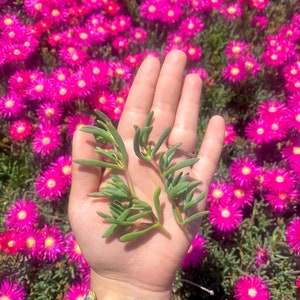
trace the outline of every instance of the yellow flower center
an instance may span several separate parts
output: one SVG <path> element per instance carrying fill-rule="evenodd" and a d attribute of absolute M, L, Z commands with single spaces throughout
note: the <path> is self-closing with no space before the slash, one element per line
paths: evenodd
<path fill-rule="evenodd" d="M 35 91 L 38 92 L 42 92 L 44 89 L 44 85 L 40 84 L 39 84 L 35 86 Z"/>
<path fill-rule="evenodd" d="M 231 74 L 235 76 L 239 74 L 240 73 L 240 69 L 238 68 L 232 68 L 231 70 Z"/>
<path fill-rule="evenodd" d="M 245 196 L 245 192 L 244 191 L 240 189 L 236 189 L 235 191 L 234 189 L 234 194 L 237 198 L 241 198 Z"/>
<path fill-rule="evenodd" d="M 69 165 L 65 165 L 64 167 L 63 165 L 62 171 L 64 175 L 68 175 L 71 174 L 71 167 Z"/>
<path fill-rule="evenodd" d="M 88 34 L 84 32 L 83 32 L 79 34 L 80 39 L 84 40 L 88 39 Z"/>
<path fill-rule="evenodd" d="M 221 216 L 224 218 L 228 218 L 230 215 L 230 211 L 227 209 L 223 209 L 221 213 Z"/>
<path fill-rule="evenodd" d="M 224 193 L 220 190 L 219 189 L 215 189 L 212 193 L 213 197 L 215 198 L 219 198 L 223 197 Z"/>
<path fill-rule="evenodd" d="M 237 46 L 235 46 L 232 48 L 232 52 L 234 53 L 238 53 L 241 52 L 241 47 Z"/>
<path fill-rule="evenodd" d="M 10 18 L 6 18 L 4 21 L 4 25 L 5 25 L 9 26 L 13 24 L 13 20 Z"/>
<path fill-rule="evenodd" d="M 77 87 L 84 88 L 86 85 L 86 81 L 82 79 L 80 80 L 79 80 L 77 84 L 79 86 Z"/>
<path fill-rule="evenodd" d="M 258 128 L 257 131 L 256 131 L 258 135 L 263 135 L 264 133 L 264 129 L 262 128 Z"/>
<path fill-rule="evenodd" d="M 284 181 L 284 177 L 282 176 L 276 176 L 275 181 L 278 183 L 283 183 Z"/>
<path fill-rule="evenodd" d="M 60 15 L 60 11 L 57 9 L 53 9 L 51 13 L 53 17 L 58 17 Z"/>
<path fill-rule="evenodd" d="M 15 102 L 12 100 L 7 100 L 5 103 L 5 107 L 8 108 L 12 108 L 13 107 Z"/>
<path fill-rule="evenodd" d="M 36 3 L 34 6 L 35 9 L 39 11 L 40 10 L 42 9 L 42 3 Z"/>
<path fill-rule="evenodd" d="M 44 242 L 45 247 L 50 248 L 54 246 L 55 242 L 53 238 L 51 237 L 47 237 L 45 240 L 45 244 Z"/>
<path fill-rule="evenodd" d="M 65 88 L 60 88 L 59 93 L 62 97 L 63 96 L 67 93 L 67 89 Z"/>
<path fill-rule="evenodd" d="M 19 133 L 23 133 L 25 131 L 25 127 L 23 126 L 18 126 L 17 131 Z"/>
<path fill-rule="evenodd" d="M 23 220 L 26 219 L 27 215 L 27 212 L 25 210 L 21 210 L 21 211 L 17 213 L 17 216 L 19 220 Z"/>
<path fill-rule="evenodd" d="M 53 179 L 49 179 L 47 182 L 47 187 L 50 188 L 54 188 L 56 185 L 56 181 Z"/>
<path fill-rule="evenodd" d="M 231 14 L 235 14 L 236 12 L 237 11 L 235 7 L 229 7 L 227 10 L 228 13 Z"/>
<path fill-rule="evenodd" d="M 248 291 L 248 294 L 250 297 L 254 297 L 258 294 L 257 293 L 256 289 L 252 288 L 251 287 Z"/>
<path fill-rule="evenodd" d="M 300 147 L 293 147 L 293 154 L 298 155 L 300 154 Z"/>
<path fill-rule="evenodd" d="M 251 169 L 250 168 L 245 166 L 246 167 L 243 167 L 241 171 L 243 175 L 249 175 L 251 173 Z"/>
<path fill-rule="evenodd" d="M 78 244 L 76 243 L 74 247 L 75 253 L 80 254 L 81 254 L 81 250 Z"/>
<path fill-rule="evenodd" d="M 32 248 L 36 246 L 36 241 L 33 237 L 29 237 L 26 241 L 26 245 L 28 248 Z"/>
<path fill-rule="evenodd" d="M 54 109 L 52 108 L 48 108 L 45 110 L 45 114 L 47 117 L 51 117 L 54 113 Z"/>
<path fill-rule="evenodd" d="M 42 140 L 42 144 L 44 145 L 48 145 L 51 141 L 52 140 L 48 137 L 44 137 Z"/>
<path fill-rule="evenodd" d="M 152 13 L 156 12 L 156 7 L 154 5 L 150 5 L 148 9 L 148 12 Z"/>
<path fill-rule="evenodd" d="M 64 81 L 66 78 L 65 74 L 59 74 L 58 73 L 57 78 L 59 81 Z"/>

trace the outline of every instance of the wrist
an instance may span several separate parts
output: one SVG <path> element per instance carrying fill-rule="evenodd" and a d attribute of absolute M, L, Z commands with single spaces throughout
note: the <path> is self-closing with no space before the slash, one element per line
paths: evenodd
<path fill-rule="evenodd" d="M 91 270 L 91 289 L 95 294 L 98 300 L 154 300 L 170 300 L 171 296 L 171 287 L 166 289 L 146 286 L 143 286 L 135 282 L 124 281 L 103 276 L 100 275 Z"/>

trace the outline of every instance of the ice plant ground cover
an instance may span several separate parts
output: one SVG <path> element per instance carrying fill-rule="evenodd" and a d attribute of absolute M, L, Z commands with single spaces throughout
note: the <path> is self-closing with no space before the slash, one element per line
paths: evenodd
<path fill-rule="evenodd" d="M 177 276 L 173 291 L 173 299 L 231 299 L 246 300 L 279 299 L 299 299 L 300 209 L 300 63 L 300 2 L 291 0 L 268 1 L 264 0 L 162 0 L 121 1 L 99 0 L 62 0 L 48 1 L 40 0 L 10 1 L 0 0 L 0 191 L 0 299 L 80 299 L 88 289 L 89 269 L 71 232 L 67 216 L 68 194 L 71 178 L 70 144 L 75 128 L 94 123 L 93 109 L 101 110 L 117 123 L 138 65 L 148 55 L 154 55 L 162 59 L 171 49 L 182 49 L 188 56 L 187 73 L 197 73 L 203 79 L 204 85 L 199 133 L 200 142 L 209 117 L 216 113 L 223 115 L 227 122 L 225 143 L 222 157 L 208 196 L 208 213 L 183 262 Z M 212 296 L 189 281 L 215 292 Z"/>

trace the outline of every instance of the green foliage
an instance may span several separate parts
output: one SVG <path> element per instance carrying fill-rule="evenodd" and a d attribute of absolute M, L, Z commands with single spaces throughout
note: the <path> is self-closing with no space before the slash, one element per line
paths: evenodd
<path fill-rule="evenodd" d="M 99 111 L 96 111 L 97 116 L 101 119 L 97 121 L 99 127 L 93 126 L 83 126 L 82 131 L 94 134 L 98 145 L 94 150 L 104 157 L 104 160 L 98 161 L 93 160 L 77 159 L 76 162 L 81 164 L 120 170 L 123 171 L 124 180 L 121 176 L 111 173 L 107 186 L 102 187 L 99 192 L 91 193 L 90 196 L 110 199 L 109 208 L 110 215 L 98 211 L 98 215 L 106 220 L 110 225 L 103 235 L 103 239 L 109 237 L 113 234 L 120 228 L 124 229 L 126 234 L 121 234 L 120 241 L 127 242 L 134 240 L 153 230 L 159 229 L 166 237 L 170 237 L 170 233 L 164 228 L 162 222 L 163 218 L 160 201 L 159 197 L 161 193 L 161 188 L 157 187 L 153 195 L 153 201 L 156 212 L 153 211 L 151 206 L 146 202 L 138 198 L 132 185 L 127 163 L 127 154 L 124 142 L 109 118 Z M 163 182 L 165 190 L 172 204 L 174 216 L 178 224 L 185 226 L 191 222 L 201 217 L 207 213 L 202 211 L 189 215 L 192 210 L 205 196 L 204 191 L 195 197 L 196 189 L 201 182 L 189 180 L 189 174 L 183 174 L 180 170 L 184 168 L 193 166 L 198 160 L 198 158 L 190 158 L 177 163 L 172 163 L 176 152 L 179 148 L 181 144 L 176 144 L 164 152 L 159 152 L 158 163 L 156 163 L 158 152 L 168 136 L 170 128 L 165 129 L 156 143 L 149 140 L 153 127 L 151 124 L 154 112 L 150 112 L 145 121 L 143 127 L 134 126 L 135 132 L 133 143 L 134 152 L 139 159 L 146 162 L 155 169 Z M 109 149 L 101 148 L 101 145 L 109 146 Z"/>

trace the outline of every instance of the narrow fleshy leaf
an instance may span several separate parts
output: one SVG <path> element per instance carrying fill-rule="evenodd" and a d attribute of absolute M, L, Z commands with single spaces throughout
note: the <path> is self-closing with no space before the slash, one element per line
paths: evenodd
<path fill-rule="evenodd" d="M 73 161 L 75 162 L 84 165 L 90 166 L 94 166 L 102 168 L 108 168 L 121 170 L 123 168 L 118 165 L 103 161 L 93 160 L 81 159 L 77 159 Z"/>
<path fill-rule="evenodd" d="M 127 221 L 132 222 L 133 222 L 139 219 L 150 215 L 151 213 L 151 211 L 147 210 L 148 211 L 144 211 L 133 215 L 127 218 Z"/>
<path fill-rule="evenodd" d="M 154 156 L 158 151 L 168 136 L 171 130 L 171 129 L 169 126 L 161 135 L 157 142 L 156 143 L 152 151 L 152 157 L 154 157 Z"/>
<path fill-rule="evenodd" d="M 120 241 L 123 242 L 129 242 L 135 240 L 140 237 L 153 230 L 157 228 L 158 226 L 155 224 L 150 226 L 145 229 L 125 234 L 124 235 L 120 237 Z"/>
<path fill-rule="evenodd" d="M 90 133 L 96 136 L 97 137 L 101 137 L 103 141 L 104 141 L 109 144 L 113 144 L 114 141 L 113 138 L 110 133 L 109 133 L 105 130 L 101 128 L 94 126 L 83 126 L 79 129 L 82 131 L 88 133 Z"/>
<path fill-rule="evenodd" d="M 189 223 L 208 214 L 208 211 L 200 211 L 202 212 L 198 212 L 189 217 L 184 220 L 183 219 L 182 225 L 185 226 Z"/>
<path fill-rule="evenodd" d="M 96 109 L 97 110 L 94 110 L 95 113 L 98 118 L 106 123 L 111 123 L 111 119 L 101 111 Z"/>
<path fill-rule="evenodd" d="M 163 173 L 163 177 L 165 177 L 165 178 L 171 174 L 178 170 L 186 167 L 190 167 L 192 166 L 199 161 L 199 158 L 190 158 L 176 164 L 169 168 L 165 171 Z"/>
<path fill-rule="evenodd" d="M 161 189 L 159 186 L 155 191 L 153 197 L 154 205 L 156 210 L 158 222 L 161 223 L 162 219 L 162 214 L 160 202 L 159 197 L 161 193 Z"/>

